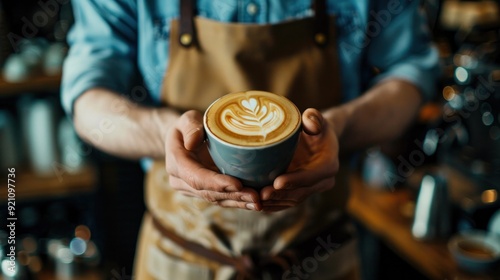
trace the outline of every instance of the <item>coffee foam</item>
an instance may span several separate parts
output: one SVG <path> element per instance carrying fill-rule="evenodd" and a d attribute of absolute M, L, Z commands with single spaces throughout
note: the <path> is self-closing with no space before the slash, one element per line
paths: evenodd
<path fill-rule="evenodd" d="M 228 94 L 222 97 L 212 104 L 206 112 L 206 125 L 212 134 L 223 141 L 236 145 L 247 146 L 259 146 L 272 144 L 287 138 L 291 134 L 297 130 L 300 125 L 300 113 L 296 106 L 290 101 L 284 97 L 271 93 L 259 91 L 248 91 Z"/>

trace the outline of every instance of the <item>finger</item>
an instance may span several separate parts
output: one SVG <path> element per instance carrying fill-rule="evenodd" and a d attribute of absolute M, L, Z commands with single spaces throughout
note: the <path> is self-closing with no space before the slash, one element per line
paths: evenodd
<path fill-rule="evenodd" d="M 186 183 L 186 182 L 179 178 L 171 175 L 169 178 L 170 187 L 175 190 L 181 192 L 186 195 L 188 194 L 191 196 L 195 196 L 199 197 L 196 192 L 197 191 Z"/>
<path fill-rule="evenodd" d="M 290 208 L 291 207 L 283 206 L 267 206 L 269 207 L 264 207 L 263 206 L 262 211 L 266 213 L 270 213 L 282 211 Z"/>
<path fill-rule="evenodd" d="M 260 208 L 261 201 L 259 195 L 259 194 L 255 189 L 251 188 L 243 188 L 240 192 L 242 195 L 241 200 L 248 202 L 256 203 Z"/>
<path fill-rule="evenodd" d="M 254 189 L 244 188 L 240 193 L 239 191 L 229 192 L 222 192 L 207 190 L 204 189 L 200 190 L 195 189 L 187 183 L 182 179 L 175 176 L 170 176 L 169 178 L 170 186 L 174 189 L 186 195 L 195 196 L 209 202 L 214 203 L 225 200 L 231 200 L 238 201 L 246 203 L 259 203 L 259 198 L 257 193 Z"/>
<path fill-rule="evenodd" d="M 186 195 L 199 197 L 209 202 L 216 203 L 222 201 L 228 201 L 230 200 L 238 202 L 247 203 L 252 203 L 260 205 L 259 201 L 260 201 L 258 193 L 254 189 L 248 188 L 244 188 L 239 192 L 220 192 L 205 190 L 195 190 L 189 185 L 181 179 L 174 176 L 169 176 L 170 184 L 172 188 Z"/>
<path fill-rule="evenodd" d="M 262 206 L 263 208 L 274 207 L 293 207 L 297 205 L 303 201 L 284 200 L 268 200 L 262 202 Z"/>
<path fill-rule="evenodd" d="M 196 153 L 196 160 L 206 168 L 216 172 L 221 173 L 219 169 L 215 164 L 207 148 L 206 147 L 206 143 L 203 143 L 204 148 L 199 149 Z"/>
<path fill-rule="evenodd" d="M 313 192 L 317 189 L 313 187 L 288 190 L 277 190 L 270 186 L 271 187 L 266 187 L 262 189 L 260 194 L 261 196 L 262 203 L 264 207 L 272 205 L 279 206 L 294 206 L 302 201 L 309 196 Z"/>
<path fill-rule="evenodd" d="M 262 209 L 262 205 L 259 199 L 257 192 L 253 189 L 248 188 L 244 188 L 241 192 L 221 192 L 201 191 L 197 192 L 201 195 L 201 198 L 223 207 L 234 208 L 238 208 L 252 210 L 260 211 Z"/>
<path fill-rule="evenodd" d="M 242 189 L 241 182 L 235 178 L 230 176 L 221 174 L 213 170 L 208 169 L 196 160 L 192 153 L 184 148 L 179 140 L 181 136 L 179 132 L 173 131 L 170 137 L 174 140 L 167 143 L 166 151 L 166 167 L 169 174 L 185 181 L 188 185 L 197 190 L 228 191 L 238 191 Z"/>
<path fill-rule="evenodd" d="M 180 190 L 179 192 L 184 195 L 190 197 L 197 197 L 196 195 L 191 192 L 184 191 Z"/>
<path fill-rule="evenodd" d="M 272 195 L 274 194 L 275 190 L 273 187 L 274 186 L 269 186 L 262 188 L 260 192 L 260 196 L 261 200 L 266 201 L 264 200 L 269 200 L 273 198 Z"/>
<path fill-rule="evenodd" d="M 312 135 L 316 135 L 320 134 L 323 130 L 324 119 L 321 113 L 317 109 L 309 108 L 307 109 L 306 109 L 302 115 L 302 119 L 303 129 L 307 134 Z"/>
<path fill-rule="evenodd" d="M 203 190 L 195 192 L 198 196 L 206 201 L 213 203 L 217 203 L 218 201 L 229 200 L 237 201 L 241 201 L 241 195 L 238 194 L 238 192 L 220 192 L 212 191 Z"/>
<path fill-rule="evenodd" d="M 324 184 L 328 183 L 333 186 L 335 181 L 334 177 L 338 170 L 338 161 L 332 158 L 330 162 L 322 164 L 318 166 L 312 166 L 307 169 L 299 169 L 282 175 L 276 178 L 273 184 L 274 189 L 278 190 L 287 189 L 294 189 L 306 187 L 315 185 L 321 182 Z"/>
<path fill-rule="evenodd" d="M 263 202 L 270 201 L 293 201 L 299 203 L 301 202 L 311 195 L 315 193 L 319 193 L 325 191 L 334 187 L 335 182 L 335 178 L 328 178 L 319 182 L 313 186 L 291 189 L 284 189 L 278 190 L 274 189 L 272 190 L 268 190 L 264 193 L 261 192 L 261 198 Z"/>
<path fill-rule="evenodd" d="M 205 197 L 201 197 L 195 194 L 191 191 L 186 191 L 182 189 L 177 189 L 180 193 L 186 196 L 193 197 L 207 201 L 206 197 L 209 195 L 213 195 L 214 199 L 210 198 L 208 202 L 218 205 L 225 208 L 237 208 L 251 210 L 259 211 L 262 209 L 262 205 L 260 203 L 256 203 L 252 202 L 252 199 L 248 198 L 247 194 L 237 194 L 233 193 L 228 197 L 235 198 L 240 198 L 240 200 L 226 199 L 222 199 L 225 195 L 220 196 L 216 194 L 206 194 L 205 193 Z"/>
<path fill-rule="evenodd" d="M 258 204 L 231 200 L 224 200 L 216 202 L 218 205 L 225 208 L 237 208 L 250 210 L 259 211 L 262 209 L 262 206 Z"/>
<path fill-rule="evenodd" d="M 257 193 L 253 190 L 246 189 L 240 192 L 220 192 L 204 190 L 194 192 L 199 196 L 207 201 L 215 203 L 216 202 L 226 200 L 240 201 L 244 202 L 255 203 L 259 201 Z"/>
<path fill-rule="evenodd" d="M 186 150 L 193 151 L 203 143 L 204 139 L 203 118 L 200 112 L 194 110 L 190 110 L 183 114 L 180 118 L 176 128 L 182 135 L 184 146 Z"/>

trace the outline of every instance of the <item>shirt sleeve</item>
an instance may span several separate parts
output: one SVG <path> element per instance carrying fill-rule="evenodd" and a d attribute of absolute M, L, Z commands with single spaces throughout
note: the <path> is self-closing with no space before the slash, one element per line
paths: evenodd
<path fill-rule="evenodd" d="M 367 57 L 369 65 L 377 67 L 381 72 L 372 82 L 373 84 L 387 79 L 396 78 L 403 79 L 417 86 L 422 94 L 425 101 L 431 100 L 435 93 L 436 87 L 436 80 L 440 73 L 438 65 L 438 52 L 431 40 L 426 19 L 424 13 L 418 9 L 420 1 L 412 0 L 397 1 L 393 0 L 388 1 L 378 1 L 386 4 L 376 10 L 377 14 L 372 14 L 372 23 L 368 22 L 367 36 L 372 40 L 370 43 Z"/>
<path fill-rule="evenodd" d="M 75 22 L 68 36 L 69 52 L 63 66 L 63 75 L 61 89 L 61 100 L 63 108 L 68 114 L 72 115 L 74 102 L 86 90 L 96 87 L 104 87 L 115 91 L 124 93 L 129 87 L 136 68 L 135 66 L 137 52 L 136 48 L 137 28 L 136 14 L 134 4 L 121 0 L 85 0 L 85 1 L 72 1 Z"/>

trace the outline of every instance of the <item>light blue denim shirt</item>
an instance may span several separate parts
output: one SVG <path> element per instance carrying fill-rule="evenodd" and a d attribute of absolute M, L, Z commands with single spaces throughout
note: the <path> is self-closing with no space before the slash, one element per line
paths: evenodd
<path fill-rule="evenodd" d="M 143 79 L 145 87 L 154 101 L 158 102 L 162 80 L 169 61 L 168 53 L 169 49 L 170 21 L 179 16 L 179 0 L 86 0 L 73 2 L 75 17 L 75 23 L 68 37 L 70 51 L 64 65 L 62 89 L 62 105 L 68 113 L 72 113 L 72 104 L 80 94 L 93 87 L 105 87 L 130 96 L 142 97 L 143 91 L 139 91 L 133 79 L 139 77 Z M 376 1 L 371 8 L 367 7 L 369 0 L 327 0 L 328 12 L 336 15 L 337 30 L 338 36 L 337 40 L 342 78 L 342 93 L 344 101 L 352 99 L 361 93 L 364 81 L 362 67 L 363 50 L 367 49 L 366 57 L 369 65 L 377 67 L 381 72 L 371 83 L 390 78 L 399 78 L 412 82 L 419 88 L 426 99 L 430 99 L 435 92 L 435 81 L 438 74 L 438 55 L 430 40 L 427 22 L 420 11 L 418 0 L 392 0 Z M 311 16 L 311 0 L 198 0 L 198 15 L 225 22 L 258 23 L 273 23 Z"/>

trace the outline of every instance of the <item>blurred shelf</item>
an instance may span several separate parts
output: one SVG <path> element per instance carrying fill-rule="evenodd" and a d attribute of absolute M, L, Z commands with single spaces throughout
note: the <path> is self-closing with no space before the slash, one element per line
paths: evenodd
<path fill-rule="evenodd" d="M 76 275 L 67 276 L 65 275 L 57 276 L 54 271 L 44 269 L 40 272 L 35 275 L 33 279 L 40 280 L 52 280 L 57 279 L 80 280 L 102 280 L 106 279 L 105 274 L 99 271 L 88 271 L 80 273 L 75 273 Z M 8 279 L 4 279 L 0 274 L 0 280 L 6 280 Z"/>
<path fill-rule="evenodd" d="M 1 76 L 0 79 L 0 97 L 5 96 L 20 94 L 27 92 L 38 92 L 56 90 L 59 88 L 61 81 L 61 75 L 49 76 L 43 75 L 31 77 L 23 81 L 14 83 L 5 81 Z"/>
<path fill-rule="evenodd" d="M 76 173 L 63 172 L 59 177 L 54 175 L 46 176 L 38 175 L 31 171 L 16 169 L 15 187 L 16 201 L 20 201 L 58 197 L 62 197 L 72 195 L 93 192 L 97 183 L 97 174 L 95 169 L 90 166 L 86 166 Z M 0 184 L 0 195 L 6 199 L 8 192 L 7 187 L 7 180 L 6 180 Z"/>

